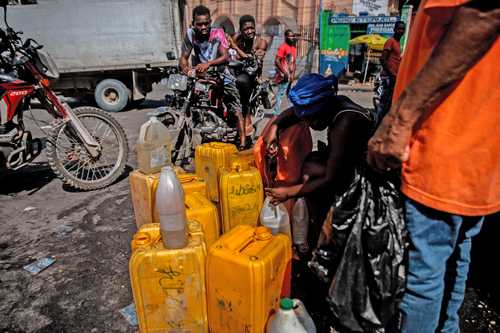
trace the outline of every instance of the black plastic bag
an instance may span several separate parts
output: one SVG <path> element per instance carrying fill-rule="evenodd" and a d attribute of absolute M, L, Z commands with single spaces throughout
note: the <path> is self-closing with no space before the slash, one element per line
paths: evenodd
<path fill-rule="evenodd" d="M 406 238 L 402 198 L 396 185 L 387 178 L 367 168 L 360 168 L 356 173 L 353 182 L 347 191 L 335 201 L 323 227 L 323 231 L 309 266 L 323 282 L 330 283 L 327 299 L 334 316 L 341 325 L 354 332 L 365 332 L 382 331 L 387 324 L 395 315 L 405 287 L 405 267 L 404 263 Z"/>

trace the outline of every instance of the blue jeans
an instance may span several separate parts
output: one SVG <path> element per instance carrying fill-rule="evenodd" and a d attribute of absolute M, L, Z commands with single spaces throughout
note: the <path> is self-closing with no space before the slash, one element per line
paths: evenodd
<path fill-rule="evenodd" d="M 410 333 L 459 332 L 459 319 L 458 312 L 464 299 L 465 287 L 470 262 L 471 238 L 479 233 L 482 225 L 483 217 L 467 217 L 454 215 L 429 208 L 407 199 L 406 204 L 406 218 L 410 241 L 408 270 L 406 291 L 400 307 L 402 317 L 401 326 L 401 332 Z"/>
<path fill-rule="evenodd" d="M 283 97 L 286 93 L 287 88 L 289 83 L 287 82 L 283 82 L 285 83 L 280 83 L 278 86 L 278 90 L 275 97 L 275 104 L 273 112 L 274 115 L 278 115 L 281 111 L 281 101 Z"/>

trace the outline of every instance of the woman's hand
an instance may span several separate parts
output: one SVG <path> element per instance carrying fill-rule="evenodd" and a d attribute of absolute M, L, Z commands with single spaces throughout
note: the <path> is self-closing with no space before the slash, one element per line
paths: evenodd
<path fill-rule="evenodd" d="M 265 191 L 266 196 L 272 197 L 271 198 L 271 204 L 276 205 L 283 202 L 287 200 L 292 196 L 292 192 L 290 187 L 278 187 L 276 188 L 266 188 Z"/>

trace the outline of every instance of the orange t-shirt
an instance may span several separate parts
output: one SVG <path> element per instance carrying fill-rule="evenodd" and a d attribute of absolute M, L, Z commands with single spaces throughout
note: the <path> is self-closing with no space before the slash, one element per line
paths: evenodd
<path fill-rule="evenodd" d="M 402 192 L 410 198 L 426 206 L 449 213 L 468 216 L 481 216 L 500 211 L 500 68 L 497 63 L 500 58 L 500 41 L 498 38 L 489 50 L 469 71 L 450 93 L 430 114 L 413 134 L 410 144 L 410 160 L 402 166 Z M 427 61 L 432 51 L 438 44 L 457 7 L 469 0 L 423 0 L 415 20 L 399 71 L 394 94 L 394 101 L 398 97 Z"/>

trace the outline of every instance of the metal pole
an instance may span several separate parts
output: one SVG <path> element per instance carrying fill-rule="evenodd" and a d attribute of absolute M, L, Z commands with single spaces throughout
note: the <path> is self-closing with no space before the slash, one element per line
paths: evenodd
<path fill-rule="evenodd" d="M 368 48 L 368 52 L 366 66 L 364 75 L 363 84 L 364 84 L 366 80 L 367 72 L 369 66 L 370 58 L 370 54 L 371 48 Z"/>

